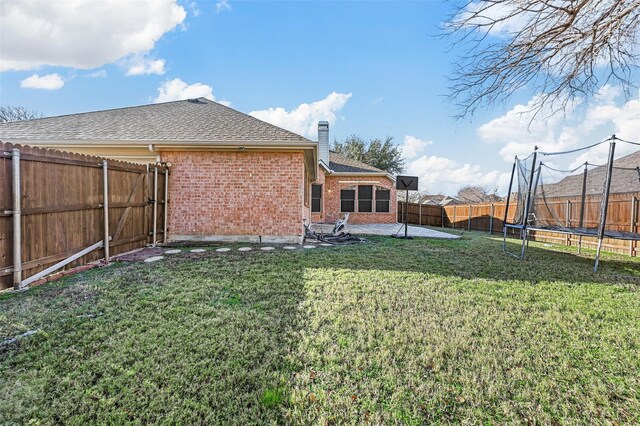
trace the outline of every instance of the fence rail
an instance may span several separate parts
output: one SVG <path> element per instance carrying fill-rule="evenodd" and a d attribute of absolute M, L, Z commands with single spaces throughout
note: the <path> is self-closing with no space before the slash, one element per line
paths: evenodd
<path fill-rule="evenodd" d="M 0 143 L 0 289 L 24 286 L 53 266 L 73 267 L 145 246 L 146 244 L 165 240 L 165 190 L 167 169 L 161 166 L 132 164 L 103 158 L 4 143 Z"/>
<path fill-rule="evenodd" d="M 492 233 L 501 233 L 503 229 L 504 217 L 506 205 L 502 203 L 444 206 L 424 205 L 409 202 L 407 210 L 408 223 L 413 224 L 467 230 L 477 230 Z M 610 230 L 640 233 L 640 192 L 629 194 L 611 194 L 609 202 L 606 228 Z M 579 197 L 549 199 L 543 207 L 553 216 L 570 227 L 578 227 L 581 206 Z M 603 241 L 603 250 L 636 257 L 640 251 L 638 241 L 630 241 L 606 238 Z M 531 231 L 532 240 L 562 244 L 569 246 L 577 246 L 580 237 L 561 233 L 546 231 Z M 600 209 L 599 199 L 586 200 L 582 224 L 589 227 L 598 226 L 597 216 Z M 582 237 L 582 246 L 595 248 L 598 240 L 592 237 Z M 405 204 L 399 200 L 397 209 L 399 222 L 404 222 Z M 514 222 L 515 208 L 510 206 L 507 222 Z"/>

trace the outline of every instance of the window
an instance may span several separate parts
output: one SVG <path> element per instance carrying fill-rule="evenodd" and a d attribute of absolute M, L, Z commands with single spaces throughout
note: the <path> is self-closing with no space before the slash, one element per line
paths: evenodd
<path fill-rule="evenodd" d="M 354 188 L 350 187 L 351 188 L 342 189 L 340 193 L 341 208 L 341 212 L 355 212 L 355 198 L 356 192 Z"/>
<path fill-rule="evenodd" d="M 322 184 L 312 184 L 312 195 L 311 213 L 318 213 L 322 211 Z"/>
<path fill-rule="evenodd" d="M 382 188 L 376 188 L 376 212 L 382 213 L 386 213 L 390 212 L 390 190 Z"/>
<path fill-rule="evenodd" d="M 363 185 L 358 187 L 358 212 L 372 212 L 373 194 L 373 187 L 370 185 Z"/>

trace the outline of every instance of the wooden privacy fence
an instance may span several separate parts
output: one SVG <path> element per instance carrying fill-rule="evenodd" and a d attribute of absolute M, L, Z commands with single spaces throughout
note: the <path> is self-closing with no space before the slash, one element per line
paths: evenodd
<path fill-rule="evenodd" d="M 133 164 L 96 157 L 5 143 L 0 143 L 0 290 L 10 287 L 23 288 L 43 276 L 63 267 L 76 267 L 102 258 L 107 262 L 111 256 L 165 240 L 167 234 L 166 217 L 168 169 L 162 166 Z"/>
<path fill-rule="evenodd" d="M 412 224 L 451 228 L 465 230 L 477 230 L 492 233 L 502 233 L 506 203 L 444 206 L 424 205 L 409 203 L 407 210 L 408 222 Z M 612 194 L 609 200 L 606 230 L 640 233 L 640 193 L 632 194 Z M 560 220 L 568 227 L 578 227 L 582 200 L 578 197 L 546 199 L 546 205 L 536 210 L 542 212 L 547 212 Z M 579 236 L 546 231 L 531 231 L 531 240 L 556 243 L 577 247 Z M 603 249 L 612 252 L 637 256 L 639 251 L 639 242 L 606 238 L 603 241 Z M 586 199 L 584 214 L 584 226 L 597 228 L 600 205 L 600 198 Z M 582 237 L 582 246 L 595 248 L 598 240 L 592 237 Z M 398 201 L 398 222 L 404 222 L 405 203 Z M 515 206 L 510 205 L 508 222 L 512 224 L 515 214 Z M 518 230 L 511 230 L 512 234 Z"/>

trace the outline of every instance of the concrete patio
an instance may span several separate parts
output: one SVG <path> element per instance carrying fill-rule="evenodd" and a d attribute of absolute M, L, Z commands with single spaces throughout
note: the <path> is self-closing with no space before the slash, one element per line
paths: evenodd
<path fill-rule="evenodd" d="M 355 235 L 381 235 L 390 236 L 398 233 L 404 236 L 404 226 L 398 223 L 394 224 L 349 224 L 342 232 L 348 232 Z M 458 239 L 461 237 L 427 228 L 409 225 L 408 228 L 408 235 L 414 237 L 429 238 L 452 239 Z M 311 230 L 321 233 L 330 233 L 333 228 L 334 224 L 322 224 L 316 223 L 311 225 Z"/>

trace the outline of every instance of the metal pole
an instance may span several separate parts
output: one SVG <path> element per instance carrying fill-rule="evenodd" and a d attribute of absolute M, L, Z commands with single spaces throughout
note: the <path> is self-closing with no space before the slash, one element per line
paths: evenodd
<path fill-rule="evenodd" d="M 508 213 L 512 188 L 515 172 L 517 161 L 517 157 L 515 157 L 515 160 L 512 169 L 510 182 L 508 191 L 507 196 L 504 218 L 503 223 L 503 228 L 507 223 Z"/>
<path fill-rule="evenodd" d="M 110 259 L 109 248 L 110 237 L 109 234 L 109 217 L 108 182 L 108 164 L 107 160 L 103 160 L 102 166 L 103 170 L 103 201 L 104 223 L 104 249 L 105 263 L 108 264 Z"/>
<path fill-rule="evenodd" d="M 168 192 L 169 172 L 168 168 L 165 168 L 165 174 L 164 172 L 165 177 L 164 206 L 164 218 L 163 239 L 163 243 L 168 243 L 168 226 L 167 222 L 168 214 Z"/>
<path fill-rule="evenodd" d="M 539 182 L 542 168 L 542 162 L 540 162 L 540 165 L 536 174 L 536 176 L 532 189 L 530 213 L 533 213 L 535 218 L 535 210 L 534 212 L 535 204 L 535 199 Z"/>
<path fill-rule="evenodd" d="M 468 222 L 468 231 L 472 230 L 471 229 L 471 225 L 472 209 L 472 205 L 469 205 Z"/>
<path fill-rule="evenodd" d="M 521 259 L 524 259 L 527 237 L 528 239 L 527 223 L 530 207 L 532 192 L 532 188 L 535 169 L 537 157 L 537 152 L 538 148 L 536 145 L 533 155 L 532 167 L 530 175 L 528 191 L 527 192 L 523 222 L 522 236 L 523 240 L 521 255 Z"/>
<path fill-rule="evenodd" d="M 20 151 L 16 148 L 12 148 L 12 176 L 13 208 L 13 280 L 14 290 L 21 290 L 22 272 L 21 245 L 21 187 L 20 164 Z"/>
<path fill-rule="evenodd" d="M 154 166 L 154 178 L 153 211 L 153 237 L 152 244 L 155 248 L 157 244 L 157 208 L 158 176 L 158 170 L 157 166 Z"/>
<path fill-rule="evenodd" d="M 637 212 L 636 208 L 637 202 L 635 194 L 631 199 L 631 209 L 630 232 L 633 233 L 635 232 L 635 227 Z M 629 241 L 629 256 L 633 256 L 634 254 L 634 245 L 635 243 L 633 239 Z"/>
<path fill-rule="evenodd" d="M 579 223 L 579 228 L 584 228 L 584 218 L 586 199 L 586 188 L 587 180 L 588 166 L 588 162 L 585 162 L 585 165 L 583 175 L 583 181 L 581 199 L 581 203 Z M 578 254 L 582 253 L 581 252 L 582 235 L 580 234 L 578 244 Z"/>
<path fill-rule="evenodd" d="M 517 156 L 514 159 L 514 163 L 512 169 L 509 187 L 506 199 L 505 211 L 504 215 L 503 224 L 503 251 L 507 252 L 506 251 L 507 225 L 508 213 L 514 176 L 518 159 Z"/>
<path fill-rule="evenodd" d="M 566 210 L 565 219 L 565 228 L 567 228 L 567 231 L 571 226 L 571 204 L 570 200 L 566 200 L 565 212 Z M 565 243 L 566 247 L 571 245 L 571 235 L 568 231 L 566 234 Z"/>
<path fill-rule="evenodd" d="M 607 172 L 605 184 L 605 190 L 601 206 L 601 210 L 600 225 L 598 235 L 598 242 L 594 269 L 596 273 L 599 265 L 599 259 L 605 232 L 606 221 L 608 209 L 608 204 L 609 198 L 615 151 L 615 135 L 614 135 L 610 144 L 609 157 L 607 167 Z"/>
<path fill-rule="evenodd" d="M 405 205 L 406 203 L 405 214 L 405 233 L 404 237 L 407 238 L 408 234 L 408 205 L 409 197 L 408 195 L 409 191 L 407 188 L 406 192 Z"/>

